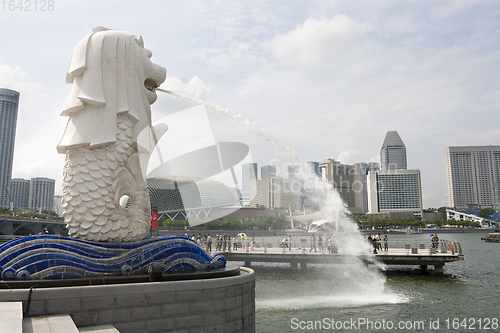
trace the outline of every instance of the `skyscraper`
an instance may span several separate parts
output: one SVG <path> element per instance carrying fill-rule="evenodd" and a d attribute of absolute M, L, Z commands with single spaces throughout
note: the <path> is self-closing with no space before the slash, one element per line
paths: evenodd
<path fill-rule="evenodd" d="M 16 91 L 4 88 L 0 88 L 0 207 L 10 207 L 10 202 L 12 202 L 10 185 L 11 185 L 12 170 L 17 119 L 19 99 L 20 94 Z"/>
<path fill-rule="evenodd" d="M 54 202 L 55 184 L 55 180 L 41 177 L 30 178 L 29 193 L 29 203 L 30 209 L 34 211 L 39 209 L 43 210 L 52 211 L 54 210 Z"/>
<path fill-rule="evenodd" d="M 262 167 L 261 168 L 261 178 L 275 177 L 276 175 L 276 166 L 272 165 L 267 165 Z"/>
<path fill-rule="evenodd" d="M 482 208 L 487 207 L 498 208 L 500 197 L 500 146 L 458 146 L 454 147 L 447 147 L 445 151 L 448 183 L 448 207 L 464 208 L 475 207 Z"/>
<path fill-rule="evenodd" d="M 340 196 L 347 206 L 350 212 L 354 214 L 359 214 L 363 213 L 363 193 L 366 193 L 366 189 L 363 189 L 363 179 L 366 185 L 366 170 L 361 168 L 359 165 L 346 165 L 332 159 L 328 159 L 319 163 L 319 167 L 321 168 L 326 180 L 331 183 L 333 187 L 337 190 Z"/>
<path fill-rule="evenodd" d="M 368 205 L 368 191 L 367 176 L 370 171 L 375 172 L 380 170 L 380 165 L 376 162 L 370 162 L 368 163 L 357 163 L 353 165 L 355 168 L 356 172 L 360 174 L 358 180 L 361 186 L 360 189 L 362 208 L 363 213 L 369 212 Z"/>
<path fill-rule="evenodd" d="M 422 216 L 423 206 L 422 200 L 421 179 L 419 170 L 403 170 L 398 170 L 373 172 L 369 172 L 368 177 L 368 184 L 369 190 L 368 194 L 369 202 L 369 210 L 371 213 L 384 212 L 410 212 L 414 215 L 418 216 Z"/>
<path fill-rule="evenodd" d="M 415 216 L 422 216 L 423 212 L 423 207 L 421 183 L 421 175 L 419 170 L 407 170 L 407 165 L 406 148 L 397 131 L 388 131 L 380 151 L 381 167 L 381 171 L 369 170 L 367 178 L 367 196 L 368 210 L 370 214 L 390 212 L 409 213 Z"/>
<path fill-rule="evenodd" d="M 307 162 L 307 164 L 312 171 L 318 178 L 322 178 L 322 175 L 321 170 L 319 164 L 319 162 Z"/>
<path fill-rule="evenodd" d="M 300 189 L 298 190 L 293 188 L 293 181 L 291 180 L 279 177 L 265 177 L 256 181 L 257 188 L 256 195 L 252 200 L 250 205 L 253 206 L 259 205 L 271 208 L 290 208 L 295 210 L 301 209 L 301 194 Z"/>
<path fill-rule="evenodd" d="M 30 181 L 27 179 L 17 178 L 11 179 L 11 197 L 13 204 L 13 209 L 29 209 L 29 187 Z"/>
<path fill-rule="evenodd" d="M 385 138 L 380 152 L 381 166 L 381 170 L 392 170 L 407 169 L 407 165 L 406 148 L 404 144 L 397 131 L 388 131 Z"/>
<path fill-rule="evenodd" d="M 245 191 L 250 191 L 250 185 L 252 181 L 256 181 L 257 177 L 257 163 L 248 163 L 242 165 L 242 190 Z"/>
<path fill-rule="evenodd" d="M 248 203 L 255 197 L 256 191 L 257 169 L 257 163 L 248 163 L 242 165 L 242 186 L 240 194 L 241 194 L 241 201 L 246 204 Z"/>

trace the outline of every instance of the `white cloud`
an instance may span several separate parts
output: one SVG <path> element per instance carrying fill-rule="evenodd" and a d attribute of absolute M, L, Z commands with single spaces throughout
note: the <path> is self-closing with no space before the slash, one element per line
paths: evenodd
<path fill-rule="evenodd" d="M 460 131 L 459 133 L 455 133 L 450 141 L 455 142 L 450 146 L 475 145 L 481 146 L 484 145 L 500 145 L 500 128 L 492 128 L 494 129 L 474 130 Z"/>
<path fill-rule="evenodd" d="M 337 157 L 336 160 L 343 164 L 353 164 L 359 162 L 360 162 L 360 158 L 361 156 L 360 152 L 352 149 L 350 149 L 346 151 L 342 151 Z"/>
<path fill-rule="evenodd" d="M 64 156 L 57 153 L 55 148 L 59 140 L 65 125 L 66 119 L 58 116 L 61 105 L 57 99 L 51 99 L 52 93 L 40 82 L 32 81 L 29 75 L 20 68 L 14 68 L 7 65 L 0 65 L 0 86 L 19 91 L 20 95 L 16 133 L 13 168 L 12 176 L 21 178 L 44 177 L 55 179 L 61 178 Z M 56 191 L 60 190 L 60 182 L 56 186 Z"/>
<path fill-rule="evenodd" d="M 346 43 L 371 30 L 367 24 L 359 23 L 342 14 L 338 14 L 329 19 L 322 19 L 308 18 L 304 23 L 300 24 L 294 29 L 285 34 L 280 34 L 274 37 L 272 42 L 272 46 L 278 61 L 282 61 L 290 65 L 296 65 L 303 66 L 307 68 L 320 68 L 325 66 L 330 67 L 328 63 L 335 60 L 335 57 L 345 49 Z"/>
<path fill-rule="evenodd" d="M 460 12 L 465 10 L 469 10 L 473 7 L 477 6 L 479 4 L 477 0 L 454 0 L 452 1 L 437 2 L 432 8 L 432 12 L 436 19 L 445 19 Z"/>
<path fill-rule="evenodd" d="M 180 79 L 173 77 L 168 77 L 163 84 L 162 87 L 166 87 L 166 89 L 170 89 L 173 91 L 185 94 L 199 98 L 207 98 L 207 97 L 211 90 L 211 87 L 206 85 L 198 76 L 195 76 L 185 83 Z"/>
<path fill-rule="evenodd" d="M 16 33 L 3 35 L 6 48 L 0 53 L 0 64 L 10 64 L 0 68 L 0 84 L 22 91 L 15 158 L 15 176 L 39 176 L 58 177 L 61 171 L 45 173 L 43 164 L 53 165 L 56 170 L 61 163 L 54 148 L 63 132 L 66 119 L 58 116 L 71 87 L 64 84 L 64 77 L 74 45 L 96 25 L 104 25 L 142 35 L 154 55 L 152 60 L 168 69 L 168 77 L 163 88 L 216 103 L 254 121 L 291 147 L 305 160 L 316 161 L 342 156 L 349 163 L 375 161 L 387 130 L 398 130 L 407 146 L 409 166 L 421 169 L 425 204 L 439 206 L 446 193 L 444 148 L 451 145 L 496 144 L 500 143 L 498 130 L 500 98 L 498 63 L 500 58 L 500 2 L 488 0 L 461 0 L 433 2 L 380 0 L 334 1 L 329 0 L 273 2 L 257 0 L 207 2 L 203 1 L 170 2 L 166 11 L 164 2 L 154 1 L 144 8 L 133 2 L 120 2 L 121 15 L 111 15 L 119 2 L 80 1 L 61 2 L 54 12 L 37 15 L 6 15 L 0 22 L 1 28 L 18 27 Z M 218 141 L 248 142 L 257 161 L 261 166 L 280 156 L 266 143 L 262 143 L 228 120 L 208 114 Z M 191 102 L 161 92 L 152 108 L 153 121 L 174 112 L 194 106 Z"/>
<path fill-rule="evenodd" d="M 207 100 L 212 87 L 206 85 L 197 75 L 185 82 L 181 79 L 169 76 L 161 86 L 162 89 L 197 98 L 203 100 Z M 157 92 L 158 98 L 151 108 L 152 109 L 153 119 L 158 119 L 158 118 L 196 105 L 195 103 L 182 99 L 182 98 L 158 91 Z"/>

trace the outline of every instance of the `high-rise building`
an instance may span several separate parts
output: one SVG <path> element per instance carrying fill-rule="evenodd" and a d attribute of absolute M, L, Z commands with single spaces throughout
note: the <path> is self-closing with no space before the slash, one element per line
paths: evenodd
<path fill-rule="evenodd" d="M 407 165 L 406 148 L 404 144 L 397 131 L 388 131 L 385 138 L 380 152 L 381 166 L 381 170 L 392 170 L 407 169 Z"/>
<path fill-rule="evenodd" d="M 470 208 L 475 207 L 479 208 L 490 207 L 498 209 L 500 197 L 500 146 L 458 146 L 454 147 L 447 147 L 445 151 L 448 183 L 448 203 L 449 207 L 462 208 Z"/>
<path fill-rule="evenodd" d="M 261 179 L 257 180 L 257 192 L 255 198 L 251 201 L 251 206 L 261 205 L 270 208 L 290 208 L 296 210 L 301 208 L 301 188 L 294 188 L 295 181 L 279 177 L 266 177 Z"/>
<path fill-rule="evenodd" d="M 389 170 L 376 172 L 370 171 L 368 174 L 368 204 L 370 213 L 389 212 L 410 212 L 416 216 L 422 216 L 423 209 L 420 170 L 399 170 Z"/>
<path fill-rule="evenodd" d="M 368 212 L 368 193 L 367 188 L 368 190 L 367 178 L 369 171 L 379 171 L 380 167 L 379 163 L 375 162 L 370 162 L 368 163 L 357 163 L 352 166 L 355 167 L 356 172 L 361 175 L 357 178 L 361 183 L 361 188 L 360 186 L 361 191 L 360 196 L 361 194 L 361 204 L 363 213 Z"/>
<path fill-rule="evenodd" d="M 242 188 L 240 193 L 241 195 L 241 199 L 242 203 L 246 204 L 250 202 L 255 196 L 256 192 L 256 184 L 258 168 L 257 163 L 248 163 L 242 165 Z"/>
<path fill-rule="evenodd" d="M 272 165 L 267 165 L 262 167 L 261 168 L 261 177 L 262 179 L 270 177 L 275 177 L 276 175 L 276 166 Z"/>
<path fill-rule="evenodd" d="M 368 213 L 396 212 L 401 213 L 411 213 L 415 216 L 422 216 L 423 212 L 423 208 L 421 182 L 421 175 L 419 170 L 407 170 L 407 165 L 406 148 L 397 131 L 388 131 L 380 151 L 381 165 L 381 171 L 369 170 L 367 178 L 367 193 Z"/>
<path fill-rule="evenodd" d="M 0 207 L 10 207 L 12 201 L 11 186 L 12 169 L 14 152 L 14 148 L 19 99 L 19 92 L 10 89 L 0 88 Z"/>
<path fill-rule="evenodd" d="M 354 214 L 359 214 L 364 213 L 362 200 L 364 191 L 367 191 L 363 187 L 363 179 L 366 184 L 366 170 L 361 169 L 359 165 L 346 165 L 332 159 L 328 159 L 319 163 L 319 166 L 323 171 L 326 180 L 331 183 L 338 192 L 343 201 L 345 202 L 350 212 Z"/>
<path fill-rule="evenodd" d="M 55 180 L 41 177 L 40 177 L 30 179 L 29 198 L 29 206 L 31 210 L 42 210 L 53 211 L 54 209 Z"/>
<path fill-rule="evenodd" d="M 319 162 L 308 162 L 304 165 L 298 164 L 292 164 L 288 165 L 287 175 L 289 180 L 290 179 L 303 180 L 307 178 L 306 174 L 311 173 L 321 179 L 322 177 L 320 166 Z M 303 167 L 307 168 L 307 170 L 302 170 Z"/>
<path fill-rule="evenodd" d="M 13 203 L 13 209 L 29 209 L 29 195 L 30 181 L 27 179 L 17 178 L 11 179 L 11 195 Z"/>
<path fill-rule="evenodd" d="M 293 179 L 296 180 L 301 178 L 300 175 L 301 171 L 302 172 L 300 164 L 291 164 L 289 165 L 288 166 L 287 175 L 289 180 Z"/>
<path fill-rule="evenodd" d="M 310 168 L 313 174 L 314 174 L 321 179 L 322 177 L 322 173 L 319 164 L 319 162 L 307 162 L 308 167 Z"/>

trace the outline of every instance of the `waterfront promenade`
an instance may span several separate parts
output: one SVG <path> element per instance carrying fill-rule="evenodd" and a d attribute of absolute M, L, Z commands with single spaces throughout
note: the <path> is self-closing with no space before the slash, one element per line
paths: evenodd
<path fill-rule="evenodd" d="M 268 246 L 273 244 L 265 244 L 265 246 L 258 246 L 253 249 L 249 246 L 235 250 L 227 248 L 221 251 L 217 251 L 225 256 L 228 261 L 244 262 L 246 267 L 251 267 L 251 264 L 256 262 L 289 263 L 291 268 L 296 268 L 300 265 L 301 269 L 307 267 L 307 264 L 344 264 L 349 262 L 352 258 L 353 254 L 342 248 L 334 248 L 331 254 L 328 250 L 309 251 L 306 247 L 297 248 L 292 247 L 292 249 Z M 443 273 L 443 268 L 445 264 L 465 259 L 460 244 L 456 242 L 441 241 L 438 249 L 426 247 L 427 244 L 415 244 L 409 243 L 395 244 L 386 252 L 379 250 L 377 254 L 365 254 L 360 256 L 363 261 L 368 264 L 372 263 L 376 260 L 387 265 L 412 265 L 420 266 L 424 271 L 429 266 L 434 266 L 434 273 Z"/>

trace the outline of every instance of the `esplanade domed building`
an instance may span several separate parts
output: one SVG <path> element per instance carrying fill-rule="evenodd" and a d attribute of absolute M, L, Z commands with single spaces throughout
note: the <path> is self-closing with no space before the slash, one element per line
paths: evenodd
<path fill-rule="evenodd" d="M 158 211 L 160 220 L 166 218 L 174 220 L 189 219 L 191 227 L 193 226 L 192 219 L 200 220 L 199 224 L 222 217 L 242 207 L 241 206 L 236 188 L 231 188 L 220 182 L 209 179 L 196 179 L 185 177 L 153 177 L 147 179 L 147 185 L 149 189 L 151 204 Z"/>

